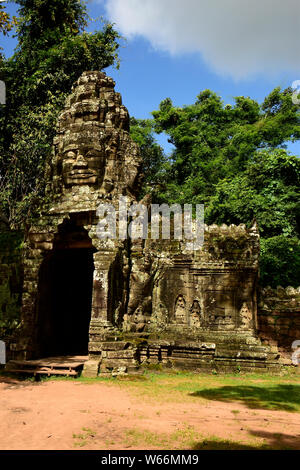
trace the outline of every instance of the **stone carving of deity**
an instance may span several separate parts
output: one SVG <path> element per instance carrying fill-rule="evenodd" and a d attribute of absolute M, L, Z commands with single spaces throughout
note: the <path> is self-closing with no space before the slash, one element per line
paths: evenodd
<path fill-rule="evenodd" d="M 201 317 L 201 309 L 198 301 L 196 300 L 194 300 L 191 308 L 190 321 L 190 325 L 193 327 L 200 327 L 201 321 L 200 323 Z"/>
<path fill-rule="evenodd" d="M 244 302 L 240 311 L 241 325 L 241 326 L 243 329 L 247 329 L 252 327 L 252 314 L 247 305 L 246 302 Z"/>
<path fill-rule="evenodd" d="M 174 317 L 175 323 L 180 324 L 184 324 L 187 322 L 186 313 L 186 303 L 184 298 L 183 295 L 180 294 L 177 298 L 175 306 L 175 315 Z"/>

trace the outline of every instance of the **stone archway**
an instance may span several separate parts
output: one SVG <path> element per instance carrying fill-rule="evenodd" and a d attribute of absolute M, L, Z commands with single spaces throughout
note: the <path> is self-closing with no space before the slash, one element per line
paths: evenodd
<path fill-rule="evenodd" d="M 39 271 L 37 313 L 37 333 L 38 353 L 40 357 L 63 355 L 88 355 L 89 329 L 91 315 L 94 265 L 93 258 L 94 248 L 86 230 L 72 221 L 65 221 L 60 227 L 53 244 L 53 249 L 45 255 Z"/>

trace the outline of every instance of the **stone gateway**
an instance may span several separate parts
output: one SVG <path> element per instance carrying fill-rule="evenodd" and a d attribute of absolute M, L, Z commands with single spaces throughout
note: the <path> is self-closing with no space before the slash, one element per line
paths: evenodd
<path fill-rule="evenodd" d="M 269 370 L 278 368 L 276 347 L 262 345 L 257 333 L 257 292 L 259 245 L 259 234 L 255 222 L 249 230 L 244 226 L 205 226 L 204 243 L 200 250 L 190 251 L 185 240 L 101 239 L 97 236 L 97 209 L 100 203 L 113 204 L 117 214 L 119 197 L 126 197 L 129 204 L 137 203 L 142 178 L 140 150 L 129 135 L 129 116 L 119 94 L 114 91 L 114 81 L 102 72 L 84 72 L 74 86 L 58 121 L 52 156 L 46 168 L 47 192 L 51 203 L 41 209 L 41 218 L 31 226 L 27 236 L 24 254 L 24 282 L 22 302 L 22 322 L 15 348 L 15 358 L 24 359 L 61 355 L 88 354 L 89 359 L 85 364 L 83 374 L 90 376 L 136 372 L 146 365 L 196 370 Z"/>

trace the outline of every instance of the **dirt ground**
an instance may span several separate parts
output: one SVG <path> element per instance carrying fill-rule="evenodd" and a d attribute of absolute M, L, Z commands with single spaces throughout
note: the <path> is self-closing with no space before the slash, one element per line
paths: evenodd
<path fill-rule="evenodd" d="M 243 403 L 205 400 L 181 402 L 173 401 L 171 396 L 166 401 L 154 400 L 138 396 L 129 389 L 105 382 L 93 383 L 85 383 L 73 380 L 34 382 L 0 377 L 0 450 L 68 450 L 73 449 L 92 450 L 115 449 L 210 449 L 214 448 L 241 449 L 270 447 L 274 449 L 281 448 L 300 449 L 300 414 L 279 410 L 251 409 Z"/>

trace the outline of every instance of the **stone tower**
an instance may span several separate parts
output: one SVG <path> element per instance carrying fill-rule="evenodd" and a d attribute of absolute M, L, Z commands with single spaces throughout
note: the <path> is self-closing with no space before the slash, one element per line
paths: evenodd
<path fill-rule="evenodd" d="M 129 115 L 122 103 L 120 94 L 114 91 L 114 81 L 101 72 L 84 72 L 75 84 L 63 110 L 58 119 L 57 134 L 54 140 L 52 157 L 46 168 L 47 191 L 52 203 L 43 209 L 41 219 L 31 227 L 27 238 L 24 260 L 24 282 L 22 316 L 22 326 L 17 356 L 27 358 L 49 355 L 88 353 L 88 343 L 100 337 L 118 323 L 128 302 L 128 249 L 126 241 L 110 240 L 100 240 L 97 236 L 97 209 L 100 204 L 108 203 L 116 206 L 120 196 L 126 196 L 129 204 L 135 203 L 140 184 L 140 169 L 141 161 L 138 147 L 129 136 Z"/>

